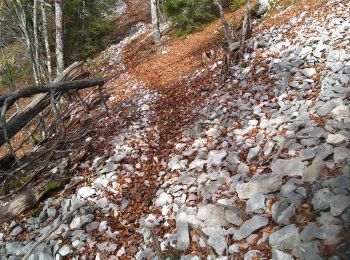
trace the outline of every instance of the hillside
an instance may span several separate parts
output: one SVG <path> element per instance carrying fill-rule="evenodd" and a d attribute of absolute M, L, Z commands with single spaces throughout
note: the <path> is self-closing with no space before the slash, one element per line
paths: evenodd
<path fill-rule="evenodd" d="M 350 185 L 350 1 L 301 0 L 297 1 L 280 1 L 280 7 L 273 10 L 263 20 L 254 23 L 253 37 L 249 41 L 253 47 L 240 64 L 229 67 L 229 75 L 222 75 L 223 56 L 219 40 L 222 34 L 220 20 L 182 39 L 170 36 L 156 46 L 152 44 L 150 22 L 139 11 L 146 6 L 146 2 L 127 3 L 130 26 L 125 32 L 125 37 L 95 57 L 88 66 L 106 79 L 105 91 L 109 93 L 108 105 L 111 111 L 106 115 L 102 104 L 80 119 L 68 130 L 74 137 L 63 146 L 67 150 L 54 154 L 38 152 L 37 163 L 28 170 L 46 167 L 53 173 L 62 174 L 68 181 L 64 188 L 42 199 L 37 207 L 6 224 L 0 225 L 0 259 L 21 259 L 29 252 L 28 259 L 286 259 L 349 259 Z M 201 64 L 201 52 L 215 50 L 218 56 L 210 64 Z M 244 7 L 226 15 L 232 23 L 237 23 L 245 10 Z M 42 146 L 49 148 L 54 144 L 52 140 Z M 5 196 L 0 203 L 4 206 L 9 199 Z"/>

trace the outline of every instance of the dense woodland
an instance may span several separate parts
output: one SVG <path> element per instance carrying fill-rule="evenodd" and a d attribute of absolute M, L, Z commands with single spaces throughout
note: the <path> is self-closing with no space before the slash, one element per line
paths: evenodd
<path fill-rule="evenodd" d="M 350 193 L 350 17 L 350 2 L 345 0 L 77 0 L 0 0 L 0 259 L 274 259 L 349 259 Z"/>

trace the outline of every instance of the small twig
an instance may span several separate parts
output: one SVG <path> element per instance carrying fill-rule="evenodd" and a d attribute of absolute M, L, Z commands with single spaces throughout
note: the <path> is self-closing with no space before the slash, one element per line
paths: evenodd
<path fill-rule="evenodd" d="M 229 241 L 229 236 L 227 236 L 226 239 L 226 252 L 227 260 L 230 260 L 229 247 L 228 245 Z"/>
<path fill-rule="evenodd" d="M 149 229 L 151 234 L 153 245 L 154 248 L 156 252 L 159 259 L 161 260 L 165 260 L 165 258 L 161 250 L 161 249 L 157 236 L 152 228 Z"/>
<path fill-rule="evenodd" d="M 199 228 L 198 228 L 191 224 L 189 224 L 189 227 L 193 229 L 196 233 L 205 243 L 207 247 L 211 254 L 216 255 L 217 255 L 210 244 L 209 244 L 207 235 Z"/>
<path fill-rule="evenodd" d="M 65 192 L 74 187 L 80 184 L 85 181 L 86 181 L 85 177 L 84 179 L 79 180 L 74 183 L 70 185 L 62 191 L 59 193 L 59 196 L 63 195 Z"/>
<path fill-rule="evenodd" d="M 45 235 L 36 242 L 29 251 L 22 259 L 23 260 L 24 260 L 28 259 L 35 248 L 43 242 L 56 230 L 68 219 L 71 218 L 74 213 L 82 207 L 86 205 L 86 203 L 84 203 L 72 211 L 67 215 L 60 221 Z"/>
<path fill-rule="evenodd" d="M 62 127 L 63 135 L 63 140 L 66 136 L 66 131 L 64 121 L 56 105 L 55 97 L 55 93 L 56 92 L 52 91 L 50 97 L 51 95 L 51 105 L 53 108 L 55 115 L 57 119 L 60 123 Z"/>
<path fill-rule="evenodd" d="M 103 86 L 101 85 L 99 85 L 98 89 L 100 97 L 105 107 L 107 114 L 109 114 L 109 109 L 107 105 L 106 100 L 103 94 L 102 89 Z"/>
<path fill-rule="evenodd" d="M 90 134 L 97 132 L 94 130 L 89 130 L 87 131 L 81 135 L 75 138 L 63 140 L 59 140 L 57 143 L 59 144 L 64 143 L 71 143 L 79 140 L 84 138 Z"/>
<path fill-rule="evenodd" d="M 273 164 L 278 158 L 282 152 L 285 147 L 285 146 L 287 142 L 288 141 L 292 139 L 296 139 L 299 140 L 313 138 L 309 136 L 289 136 L 287 137 L 286 137 L 284 141 L 281 145 L 279 149 L 275 155 L 272 161 Z"/>

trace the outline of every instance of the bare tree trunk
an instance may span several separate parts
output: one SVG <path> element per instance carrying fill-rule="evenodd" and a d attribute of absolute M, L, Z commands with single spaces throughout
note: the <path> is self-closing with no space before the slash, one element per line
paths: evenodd
<path fill-rule="evenodd" d="M 52 78 L 52 72 L 51 59 L 51 55 L 49 45 L 48 35 L 47 24 L 47 19 L 46 15 L 45 4 L 44 0 L 40 0 L 40 5 L 42 18 L 43 28 L 43 35 L 46 53 L 46 60 L 48 75 L 49 82 L 51 82 Z"/>
<path fill-rule="evenodd" d="M 165 14 L 164 13 L 164 0 L 157 0 L 157 8 L 159 16 L 161 23 L 163 23 L 167 22 L 167 18 Z"/>
<path fill-rule="evenodd" d="M 19 25 L 24 36 L 28 55 L 32 63 L 34 77 L 36 84 L 39 84 L 39 74 L 38 65 L 37 65 L 33 51 L 33 45 L 28 31 L 26 17 L 23 4 L 19 0 L 18 2 L 14 1 L 15 8 L 14 8 L 18 19 Z"/>
<path fill-rule="evenodd" d="M 245 50 L 246 44 L 246 40 L 251 37 L 252 29 L 252 20 L 251 16 L 252 6 L 252 0 L 246 0 L 247 6 L 247 11 L 243 22 L 241 39 L 239 51 L 239 57 L 237 58 L 241 59 L 243 56 Z"/>
<path fill-rule="evenodd" d="M 226 40 L 229 46 L 233 44 L 234 42 L 234 38 L 233 31 L 231 27 L 226 20 L 224 15 L 224 11 L 223 9 L 221 0 L 214 0 L 214 2 L 217 6 L 219 10 L 221 22 L 223 27 Z"/>
<path fill-rule="evenodd" d="M 159 25 L 159 20 L 157 4 L 157 0 L 151 0 L 151 11 L 152 27 L 154 42 L 156 43 L 160 42 L 161 37 Z"/>
<path fill-rule="evenodd" d="M 63 28 L 62 17 L 62 13 L 61 0 L 55 0 L 55 16 L 56 36 L 56 53 L 57 71 L 57 75 L 58 75 L 63 72 L 64 68 L 63 49 L 63 45 L 62 32 Z"/>
<path fill-rule="evenodd" d="M 39 47 L 38 30 L 38 0 L 34 0 L 33 9 L 33 27 L 34 43 L 35 57 L 35 61 L 39 66 Z"/>

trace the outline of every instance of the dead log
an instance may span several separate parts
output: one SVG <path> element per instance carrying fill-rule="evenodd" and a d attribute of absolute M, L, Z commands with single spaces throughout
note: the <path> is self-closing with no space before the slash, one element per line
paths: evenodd
<path fill-rule="evenodd" d="M 44 87 L 33 87 L 28 90 L 24 89 L 16 92 L 16 96 L 30 96 L 35 95 L 31 103 L 26 106 L 22 111 L 11 118 L 6 122 L 7 133 L 7 137 L 10 139 L 20 131 L 40 113 L 50 104 L 50 95 L 48 89 Z M 77 82 L 84 83 L 80 86 L 88 87 L 90 83 L 96 86 L 104 83 L 100 79 L 91 81 L 75 81 L 64 84 L 59 84 L 68 80 L 74 78 L 73 79 L 82 74 L 81 68 L 82 64 L 81 62 L 76 62 L 70 66 L 54 80 L 53 84 L 52 84 L 47 87 L 53 87 L 62 91 L 70 88 L 77 89 Z M 7 142 L 3 131 L 0 131 L 0 146 Z"/>
<path fill-rule="evenodd" d="M 54 83 L 47 86 L 36 86 L 28 87 L 0 96 L 0 105 L 2 106 L 7 99 L 7 104 L 9 109 L 15 102 L 15 101 L 21 98 L 31 97 L 31 96 L 42 93 L 61 92 L 71 90 L 80 90 L 91 87 L 96 86 L 104 85 L 104 81 L 101 77 L 97 79 L 89 79 L 72 81 L 68 82 L 64 82 Z"/>
<path fill-rule="evenodd" d="M 14 198 L 7 204 L 4 206 L 0 208 L 0 223 L 3 223 L 15 218 L 16 217 L 20 214 L 29 209 L 30 209 L 35 206 L 37 202 L 41 198 L 43 194 L 35 191 L 31 188 L 27 188 L 27 189 L 19 194 Z"/>

